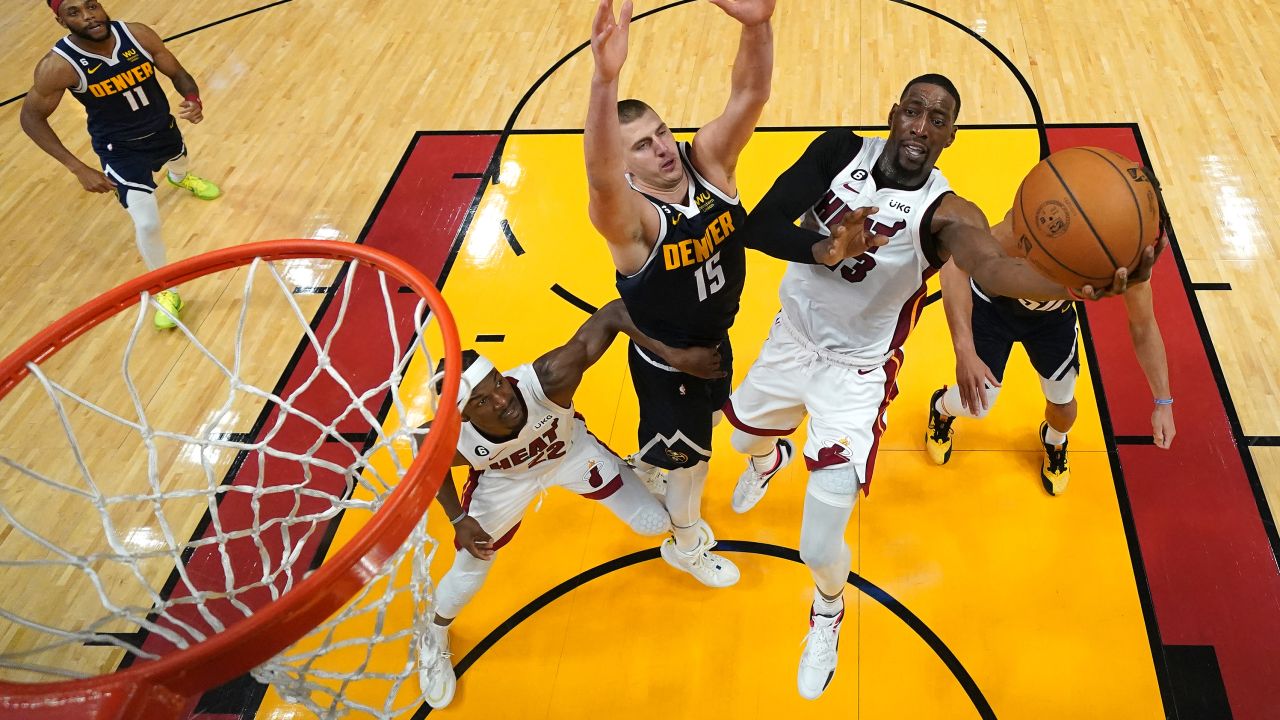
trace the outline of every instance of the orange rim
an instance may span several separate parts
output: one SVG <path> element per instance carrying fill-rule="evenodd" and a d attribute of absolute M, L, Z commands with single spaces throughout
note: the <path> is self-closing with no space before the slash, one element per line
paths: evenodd
<path fill-rule="evenodd" d="M 76 308 L 0 361 L 0 399 L 6 396 L 28 373 L 27 363 L 40 363 L 92 328 L 139 301 L 143 292 L 156 293 L 193 279 L 261 260 L 320 258 L 361 262 L 396 278 L 424 298 L 439 324 L 444 343 L 445 375 L 435 420 L 419 452 L 384 505 L 349 542 L 287 594 L 205 641 L 153 661 L 140 661 L 121 671 L 86 679 L 34 684 L 0 682 L 0 717 L 53 718 L 178 717 L 193 695 L 228 681 L 269 659 L 334 613 L 373 577 L 373 573 L 401 546 L 429 506 L 450 468 L 459 432 L 458 394 L 461 350 L 455 321 L 437 289 L 424 275 L 400 258 L 359 244 L 297 239 L 259 242 L 216 250 L 157 269 L 119 286 Z"/>

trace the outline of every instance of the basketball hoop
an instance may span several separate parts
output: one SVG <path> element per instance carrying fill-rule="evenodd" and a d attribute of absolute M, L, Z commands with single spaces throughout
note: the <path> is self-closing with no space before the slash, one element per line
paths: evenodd
<path fill-rule="evenodd" d="M 433 283 L 400 258 L 361 245 L 310 240 L 278 240 L 218 250 L 161 268 L 115 288 L 76 309 L 0 361 L 0 425 L 38 427 L 20 443 L 0 442 L 0 579 L 13 572 L 48 599 L 0 599 L 0 631 L 21 639 L 0 647 L 0 718 L 176 719 L 192 709 L 195 697 L 248 671 L 319 715 L 345 716 L 354 708 L 384 718 L 416 703 L 412 649 L 431 598 L 426 510 L 451 466 L 458 434 L 459 341 L 453 319 Z M 291 262 L 344 263 L 314 322 L 289 275 Z M 202 313 L 164 332 L 150 329 L 155 294 L 180 285 Z M 390 682 L 382 707 L 343 696 L 350 679 L 366 672 Z M 64 617 L 49 605 L 100 604 L 100 616 Z M 397 602 L 416 618 L 405 627 L 387 627 L 387 608 Z M 359 656 L 350 669 L 326 669 L 325 658 L 339 651 Z M 442 386 L 437 397 L 430 345 L 445 357 Z M 229 432 L 224 425 L 250 413 L 258 418 L 251 432 Z M 277 354 L 297 378 L 285 380 L 262 359 Z M 75 666 L 85 656 L 108 658 L 106 671 Z M 172 360 L 163 372 L 150 376 L 137 367 Z M 374 645 L 394 644 L 397 658 L 389 664 Z M 367 358 L 340 349 L 356 335 Z M 127 333 L 116 376 L 108 365 Z M 37 408 L 46 422 L 5 407 Z M 237 302 L 232 285 L 242 275 L 245 284 Z M 137 473 L 102 472 L 102 468 L 134 467 Z M 414 388 L 405 378 L 425 366 Z M 253 318 L 263 308 L 277 309 L 265 320 Z"/>

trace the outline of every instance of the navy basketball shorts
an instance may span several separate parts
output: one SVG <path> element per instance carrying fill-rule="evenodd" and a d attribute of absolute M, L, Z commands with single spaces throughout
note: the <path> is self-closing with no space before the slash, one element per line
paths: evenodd
<path fill-rule="evenodd" d="M 1041 377 L 1043 384 L 1070 382 L 1073 392 L 1075 378 L 1079 373 L 1078 333 L 1076 312 L 1073 304 L 1068 303 L 1062 309 L 1050 311 L 1034 311 L 1010 306 L 1017 301 L 1003 298 L 989 301 L 974 293 L 972 321 L 974 345 L 978 355 L 1001 383 L 1013 343 L 1022 344 L 1034 368 Z"/>
<path fill-rule="evenodd" d="M 710 458 L 714 414 L 721 410 L 731 393 L 732 351 L 730 343 L 726 338 L 719 347 L 726 376 L 715 380 L 704 380 L 671 368 L 659 357 L 630 343 L 629 347 L 629 365 L 634 387 L 639 403 L 638 456 L 647 463 L 668 470 L 691 467 Z"/>
<path fill-rule="evenodd" d="M 115 140 L 101 144 L 95 142 L 94 147 L 107 177 L 116 184 L 118 199 L 121 205 L 127 208 L 126 192 L 132 190 L 154 194 L 156 187 L 154 176 L 164 165 L 185 155 L 186 150 L 182 135 L 175 120 L 171 117 L 168 125 L 165 129 L 143 137 L 129 140 Z"/>

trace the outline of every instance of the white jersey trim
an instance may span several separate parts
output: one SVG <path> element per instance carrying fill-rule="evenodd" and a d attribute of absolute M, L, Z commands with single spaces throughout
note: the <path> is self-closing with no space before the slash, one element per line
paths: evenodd
<path fill-rule="evenodd" d="M 113 66 L 119 63 L 119 54 L 121 46 L 120 34 L 117 30 L 117 23 L 123 28 L 123 23 L 118 23 L 118 21 L 111 21 L 110 26 L 115 43 L 111 57 L 106 57 L 86 50 L 82 48 L 72 40 L 72 35 L 69 34 L 64 38 L 78 53 L 91 57 L 100 59 Z"/>
<path fill-rule="evenodd" d="M 659 206 L 651 201 L 648 201 L 651 207 L 654 209 L 658 216 L 659 229 L 658 234 L 650 250 L 650 254 L 640 268 L 634 273 L 623 275 L 628 279 L 635 277 L 643 272 L 654 260 L 660 254 L 660 249 L 664 241 L 667 230 L 667 218 Z M 628 181 L 630 185 L 630 177 L 628 174 Z M 633 184 L 631 189 L 635 190 Z"/>
<path fill-rule="evenodd" d="M 69 89 L 73 92 L 79 94 L 86 92 L 88 86 L 86 74 L 80 66 L 64 51 L 55 45 L 51 50 L 68 62 L 76 72 L 79 78 L 79 85 Z"/>
<path fill-rule="evenodd" d="M 723 201 L 733 205 L 740 205 L 740 194 L 729 198 L 726 192 L 711 183 L 699 173 L 688 154 L 692 147 L 690 143 L 681 142 L 676 146 L 685 166 L 697 180 L 702 185 Z"/>
<path fill-rule="evenodd" d="M 637 344 L 633 343 L 634 349 L 641 358 L 653 366 L 663 370 L 675 373 L 682 372 L 677 369 L 661 362 L 653 358 L 648 354 Z"/>
<path fill-rule="evenodd" d="M 140 53 L 150 61 L 154 63 L 154 59 L 150 53 L 145 48 L 131 33 L 124 22 L 120 22 L 120 29 L 130 40 Z"/>
<path fill-rule="evenodd" d="M 702 447 L 688 438 L 681 431 L 677 430 L 672 436 L 668 437 L 659 433 L 652 438 L 641 448 L 636 453 L 635 457 L 642 457 L 654 446 L 660 441 L 664 443 L 668 448 L 672 447 L 678 442 L 682 441 L 699 453 L 705 456 L 711 456 L 711 451 Z"/>
<path fill-rule="evenodd" d="M 104 170 L 105 174 L 114 180 L 119 184 L 126 186 L 131 189 L 150 194 L 154 193 L 154 189 L 145 185 L 130 182 L 124 179 L 108 165 L 104 165 Z"/>

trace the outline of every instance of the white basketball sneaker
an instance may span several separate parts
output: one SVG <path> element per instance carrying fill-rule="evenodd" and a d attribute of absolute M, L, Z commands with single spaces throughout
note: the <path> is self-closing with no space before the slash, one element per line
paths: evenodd
<path fill-rule="evenodd" d="M 781 439 L 775 445 L 772 467 L 765 472 L 761 472 L 756 469 L 754 458 L 747 458 L 747 468 L 739 478 L 732 497 L 732 509 L 739 514 L 747 512 L 757 504 L 767 491 L 769 481 L 791 461 L 794 455 L 794 447 L 788 439 Z"/>
<path fill-rule="evenodd" d="M 639 457 L 633 454 L 624 458 L 624 462 L 633 470 L 638 478 L 642 481 L 649 492 L 656 496 L 665 496 L 667 488 L 667 479 L 666 472 L 655 466 L 647 466 L 647 469 L 641 465 Z"/>
<path fill-rule="evenodd" d="M 707 538 L 704 534 L 699 545 L 693 552 L 687 553 L 677 548 L 674 537 L 666 537 L 660 548 L 660 554 L 667 563 L 676 568 L 692 575 L 706 586 L 717 588 L 732 586 L 740 579 L 740 573 L 735 564 L 717 553 L 712 552 L 707 542 Z M 711 530 L 703 524 L 707 533 Z"/>
<path fill-rule="evenodd" d="M 844 614 L 843 608 L 835 617 L 816 614 L 811 608 L 810 621 L 810 629 L 805 640 L 805 646 L 800 659 L 797 679 L 799 692 L 802 697 L 812 700 L 821 696 L 830 682 L 836 669 L 840 627 Z"/>
<path fill-rule="evenodd" d="M 428 628 L 422 635 L 418 644 L 418 668 L 420 688 L 428 705 L 435 709 L 440 709 L 449 705 L 454 697 L 456 686 L 456 675 L 450 659 L 451 655 L 449 647 L 448 627 L 431 622 Z"/>

